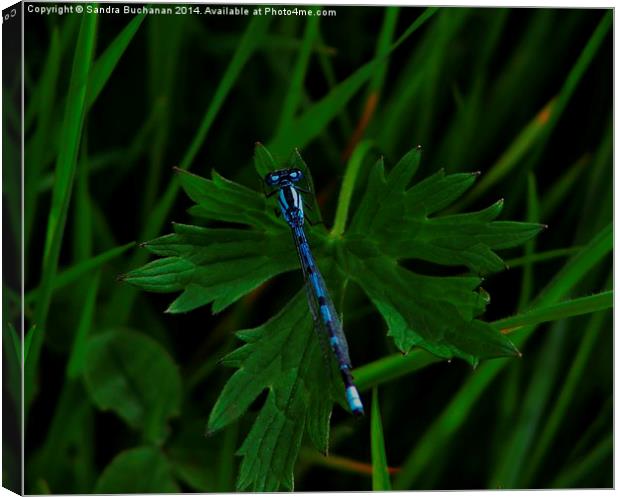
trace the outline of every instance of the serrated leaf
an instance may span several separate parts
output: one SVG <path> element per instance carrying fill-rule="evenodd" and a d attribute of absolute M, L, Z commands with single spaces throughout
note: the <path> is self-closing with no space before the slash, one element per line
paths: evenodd
<path fill-rule="evenodd" d="M 456 356 L 475 364 L 477 359 L 508 355 L 517 355 L 517 351 L 507 337 L 498 333 L 487 323 L 474 319 L 486 302 L 480 294 L 473 291 L 481 281 L 476 277 L 435 277 L 418 275 L 395 264 L 388 257 L 377 255 L 371 257 L 351 256 L 348 261 L 349 277 L 359 284 L 385 319 L 389 330 L 388 334 L 393 337 L 398 348 L 405 353 L 416 347 L 421 347 L 438 356 L 448 358 Z M 352 253 L 360 253 L 351 249 Z"/>
<path fill-rule="evenodd" d="M 153 292 L 184 291 L 170 306 L 167 311 L 173 313 L 185 312 L 213 302 L 213 312 L 219 312 L 275 275 L 297 268 L 296 254 L 291 250 L 290 236 L 284 231 L 276 232 L 235 229 L 214 229 L 178 224 L 174 224 L 175 234 L 164 236 L 142 245 L 153 253 L 164 257 L 122 276 L 125 281 Z"/>
<path fill-rule="evenodd" d="M 152 493 L 178 493 L 180 490 L 172 474 L 169 462 L 163 452 L 155 447 L 146 446 L 134 448 L 120 453 L 107 465 L 97 482 L 94 493 L 103 494 L 114 494 L 119 493 L 126 494 L 139 493 L 143 494 Z"/>
<path fill-rule="evenodd" d="M 168 430 L 167 419 L 179 413 L 181 398 L 181 381 L 178 369 L 169 355 L 157 342 L 143 334 L 127 330 L 113 330 L 108 332 L 94 336 L 89 340 L 84 368 L 84 377 L 88 392 L 94 404 L 102 410 L 112 410 L 133 428 L 143 432 L 145 438 L 154 443 L 160 443 L 166 438 Z"/>
<path fill-rule="evenodd" d="M 468 189 L 476 179 L 477 174 L 463 173 L 448 175 L 441 171 L 405 190 L 405 183 L 417 166 L 416 161 L 395 168 L 386 180 L 383 162 L 379 161 L 371 171 L 366 192 L 351 225 L 351 233 L 362 234 L 365 238 L 374 240 L 381 252 L 396 259 L 420 259 L 434 263 L 452 266 L 466 266 L 475 272 L 481 274 L 500 271 L 506 266 L 493 249 L 503 249 L 519 245 L 536 235 L 544 226 L 538 224 L 498 221 L 493 221 L 501 211 L 503 201 L 499 201 L 488 208 L 478 212 L 439 217 L 427 217 L 448 206 Z M 400 191 L 394 186 L 401 184 Z"/>
<path fill-rule="evenodd" d="M 239 367 L 225 386 L 210 415 L 208 426 L 210 432 L 218 430 L 238 419 L 264 390 L 269 391 L 266 400 L 250 432 L 238 453 L 243 456 L 237 487 L 240 491 L 249 488 L 255 491 L 276 491 L 282 488 L 293 490 L 293 469 L 305 430 L 319 450 L 326 452 L 329 420 L 333 400 L 325 386 L 330 384 L 329 370 L 314 365 L 321 364 L 321 353 L 319 341 L 312 329 L 312 321 L 308 313 L 305 292 L 302 291 L 276 316 L 260 327 L 237 334 L 247 343 L 224 360 Z"/>
<path fill-rule="evenodd" d="M 213 170 L 211 181 L 181 169 L 177 169 L 178 178 L 184 191 L 196 204 L 188 211 L 194 216 L 208 220 L 221 221 L 273 228 L 274 224 L 273 216 L 268 214 L 265 196 L 260 193 L 226 179 Z M 239 206 L 244 206 L 240 210 Z"/>
<path fill-rule="evenodd" d="M 536 224 L 495 221 L 503 206 L 502 200 L 481 211 L 441 216 L 441 212 L 465 192 L 477 178 L 477 173 L 446 174 L 443 170 L 409 187 L 419 166 L 422 152 L 418 147 L 407 154 L 387 174 L 381 158 L 370 171 L 367 186 L 347 231 L 345 209 L 339 236 L 328 237 L 323 229 L 307 229 L 311 246 L 324 277 L 329 265 L 328 290 L 342 289 L 345 279 L 359 285 L 388 324 L 388 333 L 404 353 L 417 346 L 443 358 L 459 357 L 474 365 L 482 358 L 519 354 L 508 338 L 479 318 L 489 301 L 489 294 L 480 287 L 482 273 L 502 270 L 506 266 L 495 251 L 522 243 L 542 229 Z M 243 458 L 237 484 L 239 490 L 266 491 L 293 490 L 293 468 L 305 433 L 319 450 L 326 453 L 331 405 L 343 400 L 343 387 L 332 362 L 326 369 L 321 344 L 313 332 L 304 289 L 277 315 L 260 327 L 236 333 L 245 344 L 222 359 L 223 364 L 237 369 L 222 391 L 209 417 L 208 430 L 216 431 L 238 420 L 264 391 L 268 392 L 251 430 L 238 452 Z M 170 306 L 169 312 L 183 312 L 211 302 L 216 313 L 277 274 L 298 269 L 295 250 L 285 222 L 272 214 L 276 202 L 266 201 L 262 194 L 227 180 L 216 174 L 209 180 L 188 174 L 180 175 L 183 187 L 196 204 L 189 212 L 209 221 L 246 225 L 242 228 L 204 228 L 175 224 L 174 232 L 143 245 L 160 258 L 125 275 L 125 280 L 152 291 L 183 292 Z M 431 276 L 416 273 L 417 260 L 470 269 L 475 274 L 455 276 Z M 254 166 L 261 176 L 279 166 L 266 148 L 257 143 Z M 288 167 L 300 167 L 311 185 L 312 178 L 297 150 L 288 160 Z"/>

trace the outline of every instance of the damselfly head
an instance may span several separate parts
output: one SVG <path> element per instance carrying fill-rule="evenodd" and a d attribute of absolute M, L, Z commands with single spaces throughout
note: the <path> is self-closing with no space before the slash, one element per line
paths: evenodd
<path fill-rule="evenodd" d="M 294 183 L 300 180 L 303 176 L 302 171 L 296 168 L 290 169 L 284 169 L 275 171 L 268 173 L 265 177 L 265 183 L 269 186 L 281 185 L 288 183 Z"/>

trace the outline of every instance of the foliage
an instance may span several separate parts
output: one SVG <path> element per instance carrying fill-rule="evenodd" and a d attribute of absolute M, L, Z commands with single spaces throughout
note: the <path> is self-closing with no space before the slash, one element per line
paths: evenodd
<path fill-rule="evenodd" d="M 535 224 L 493 221 L 501 210 L 502 202 L 480 212 L 447 216 L 431 216 L 449 205 L 473 183 L 476 175 L 438 173 L 407 189 L 419 165 L 421 150 L 415 148 L 399 161 L 386 178 L 381 160 L 372 168 L 367 186 L 348 231 L 336 238 L 328 236 L 325 230 L 317 230 L 318 261 L 326 260 L 330 253 L 338 254 L 336 267 L 330 273 L 333 288 L 344 288 L 348 279 L 359 284 L 384 318 L 398 348 L 405 354 L 415 345 L 443 358 L 462 357 L 475 365 L 479 359 L 518 353 L 507 337 L 475 317 L 482 313 L 488 300 L 477 277 L 431 277 L 417 274 L 398 265 L 398 260 L 413 258 L 487 272 L 503 268 L 502 260 L 491 250 L 519 245 L 537 233 L 541 227 Z M 227 356 L 223 362 L 238 368 L 215 404 L 209 420 L 209 431 L 215 431 L 237 420 L 265 388 L 270 393 L 239 453 L 244 456 L 238 483 L 239 490 L 265 491 L 292 490 L 294 465 L 305 428 L 316 447 L 326 453 L 331 403 L 324 386 L 332 381 L 330 391 L 337 391 L 338 380 L 323 372 L 319 342 L 311 334 L 312 325 L 303 290 L 279 314 L 257 329 L 237 333 L 247 345 Z M 249 225 L 253 228 L 204 228 L 175 224 L 176 233 L 142 244 L 160 258 L 123 276 L 124 280 L 148 290 L 161 292 L 184 291 L 170 306 L 167 312 L 185 312 L 210 302 L 217 313 L 278 273 L 295 268 L 293 250 L 285 222 L 274 223 L 269 215 L 265 196 L 213 174 L 212 181 L 180 171 L 182 186 L 195 203 L 188 211 L 203 220 Z M 256 168 L 259 173 L 278 167 L 268 151 L 260 144 L 256 145 Z M 294 151 L 286 167 L 304 163 Z"/>
<path fill-rule="evenodd" d="M 236 488 L 291 488 L 304 491 L 386 488 L 386 469 L 394 489 L 611 487 L 612 483 L 612 278 L 612 12 L 604 10 L 335 7 L 337 16 L 42 16 L 25 12 L 24 121 L 20 122 L 21 59 L 7 57 L 3 73 L 5 254 L 25 253 L 25 330 L 21 330 L 20 262 L 5 265 L 4 291 L 5 427 L 3 481 L 19 491 L 20 361 L 26 361 L 25 493 L 230 491 Z M 342 384 L 325 365 L 311 325 L 287 225 L 273 215 L 274 203 L 264 197 L 249 158 L 256 140 L 265 143 L 279 164 L 297 146 L 311 167 L 317 195 L 308 217 L 328 224 L 308 227 L 310 242 L 345 323 L 358 383 L 370 415 L 356 422 L 333 402 L 342 403 Z M 258 441 L 292 449 L 298 457 L 256 460 Z M 116 281 L 120 273 L 159 291 L 180 293 L 175 301 Z M 418 142 L 424 146 L 424 161 L 414 150 L 403 163 L 393 160 Z M 25 131 L 23 199 L 19 171 L 22 123 Z M 260 147 L 257 162 L 261 176 L 274 162 Z M 380 408 L 371 413 L 368 389 L 380 390 Z M 513 353 L 512 342 L 523 358 L 489 357 Z M 212 432 L 202 437 L 209 412 Z M 172 166 L 198 173 L 172 173 Z M 550 227 L 534 237 L 541 223 Z M 273 427 L 262 421 L 273 414 Z"/>

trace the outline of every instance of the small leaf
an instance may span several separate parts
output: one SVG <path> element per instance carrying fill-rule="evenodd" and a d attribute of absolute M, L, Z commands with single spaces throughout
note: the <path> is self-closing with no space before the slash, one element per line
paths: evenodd
<path fill-rule="evenodd" d="M 279 167 L 277 163 L 269 151 L 264 145 L 260 143 L 256 143 L 255 147 L 254 156 L 254 162 L 255 168 L 261 179 L 265 177 L 268 173 L 273 171 L 279 169 Z"/>
<path fill-rule="evenodd" d="M 181 382 L 178 369 L 166 351 L 155 341 L 143 334 L 126 330 L 113 330 L 93 337 L 89 340 L 84 371 L 84 376 L 88 391 L 94 403 L 102 410 L 113 410 L 132 427 L 143 432 L 145 439 L 155 443 L 161 443 L 167 436 L 167 419 L 179 413 L 181 398 Z"/>
<path fill-rule="evenodd" d="M 387 491 L 391 490 L 391 485 L 385 448 L 381 416 L 379 405 L 377 388 L 375 387 L 373 390 L 371 414 L 371 435 L 372 473 L 372 491 Z"/>
<path fill-rule="evenodd" d="M 147 446 L 135 448 L 119 453 L 108 465 L 103 471 L 95 487 L 95 493 L 101 494 L 164 493 L 179 493 L 180 489 L 173 477 L 169 463 L 162 451 L 154 447 Z"/>

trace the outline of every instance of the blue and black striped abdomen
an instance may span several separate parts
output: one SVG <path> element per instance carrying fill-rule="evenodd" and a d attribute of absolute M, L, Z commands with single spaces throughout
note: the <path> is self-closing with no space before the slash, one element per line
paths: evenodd
<path fill-rule="evenodd" d="M 302 227 L 296 227 L 293 231 L 301 263 L 315 302 L 315 319 L 320 319 L 327 334 L 330 346 L 336 358 L 345 387 L 346 398 L 352 412 L 359 415 L 363 414 L 363 408 L 358 391 L 354 384 L 351 372 L 351 365 L 346 338 L 342 329 L 342 325 L 327 291 L 325 283 L 315 263 Z"/>

